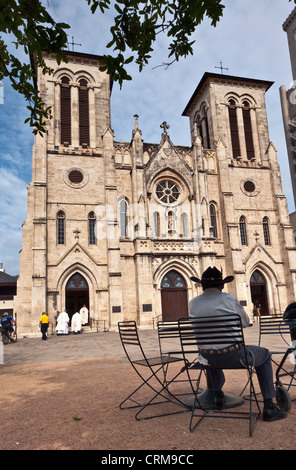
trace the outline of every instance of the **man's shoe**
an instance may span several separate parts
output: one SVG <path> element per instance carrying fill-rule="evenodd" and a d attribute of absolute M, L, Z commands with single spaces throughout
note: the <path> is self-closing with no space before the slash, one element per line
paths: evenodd
<path fill-rule="evenodd" d="M 223 391 L 216 391 L 215 394 L 215 405 L 217 409 L 219 409 L 223 408 L 225 401 L 225 399 Z"/>
<path fill-rule="evenodd" d="M 285 419 L 287 417 L 287 413 L 284 411 L 280 409 L 275 405 L 271 408 L 264 408 L 263 411 L 263 420 L 266 421 L 271 422 L 277 420 Z"/>

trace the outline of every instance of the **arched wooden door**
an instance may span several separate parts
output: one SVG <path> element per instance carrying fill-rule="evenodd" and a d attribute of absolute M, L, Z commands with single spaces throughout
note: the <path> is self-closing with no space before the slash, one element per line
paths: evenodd
<path fill-rule="evenodd" d="M 77 312 L 85 305 L 89 310 L 89 289 L 88 284 L 84 277 L 80 273 L 76 272 L 68 281 L 66 287 L 66 309 L 71 321 L 73 314 Z"/>
<path fill-rule="evenodd" d="M 269 315 L 269 310 L 267 296 L 267 289 L 266 280 L 263 274 L 259 270 L 255 270 L 252 275 L 250 280 L 251 296 L 254 306 L 257 300 L 261 305 L 260 312 L 261 315 Z"/>
<path fill-rule="evenodd" d="M 161 293 L 162 313 L 162 317 L 163 321 L 172 320 L 178 320 L 176 319 L 187 317 L 188 315 L 187 287 L 185 279 L 175 270 L 170 270 L 163 278 L 161 284 Z"/>

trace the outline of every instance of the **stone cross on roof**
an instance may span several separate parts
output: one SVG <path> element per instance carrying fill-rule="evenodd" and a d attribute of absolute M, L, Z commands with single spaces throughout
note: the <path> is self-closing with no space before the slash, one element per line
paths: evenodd
<path fill-rule="evenodd" d="M 163 134 L 167 134 L 167 131 L 170 127 L 165 120 L 160 126 L 162 129 L 163 127 Z"/>

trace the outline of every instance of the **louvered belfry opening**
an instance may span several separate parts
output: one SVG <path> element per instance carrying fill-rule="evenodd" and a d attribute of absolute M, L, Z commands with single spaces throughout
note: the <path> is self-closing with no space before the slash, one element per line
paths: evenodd
<path fill-rule="evenodd" d="M 249 103 L 245 101 L 244 103 L 243 101 L 243 118 L 244 126 L 245 138 L 247 154 L 247 159 L 251 159 L 255 158 L 255 154 L 254 149 L 252 132 L 251 121 L 250 111 L 250 107 Z"/>
<path fill-rule="evenodd" d="M 89 146 L 90 142 L 89 131 L 89 99 L 87 82 L 85 79 L 81 79 L 79 83 L 80 87 L 79 88 L 79 136 L 80 146 L 85 145 Z"/>
<path fill-rule="evenodd" d="M 238 125 L 236 104 L 234 100 L 230 100 L 228 109 L 229 111 L 229 117 L 231 136 L 233 155 L 234 159 L 240 156 L 241 155 L 239 139 Z"/>
<path fill-rule="evenodd" d="M 68 77 L 63 77 L 61 80 L 61 87 L 60 91 L 61 107 L 61 144 L 71 144 L 71 96 L 70 81 Z"/>

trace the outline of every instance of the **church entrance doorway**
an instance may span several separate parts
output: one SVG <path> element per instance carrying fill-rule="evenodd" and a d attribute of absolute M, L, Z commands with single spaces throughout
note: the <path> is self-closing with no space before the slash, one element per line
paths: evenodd
<path fill-rule="evenodd" d="M 268 303 L 267 296 L 267 289 L 266 280 L 263 274 L 259 270 L 255 270 L 251 277 L 250 282 L 251 296 L 254 307 L 257 301 L 261 305 L 260 310 L 260 315 L 268 315 L 269 313 Z"/>
<path fill-rule="evenodd" d="M 188 308 L 187 291 L 187 287 L 185 279 L 175 270 L 170 270 L 163 278 L 161 284 L 161 292 L 162 314 L 162 321 L 177 320 L 188 316 Z"/>
<path fill-rule="evenodd" d="M 78 312 L 85 304 L 88 310 L 89 308 L 89 291 L 88 284 L 84 277 L 80 273 L 76 272 L 68 281 L 66 287 L 66 309 L 70 319 L 70 322 L 74 313 Z"/>

